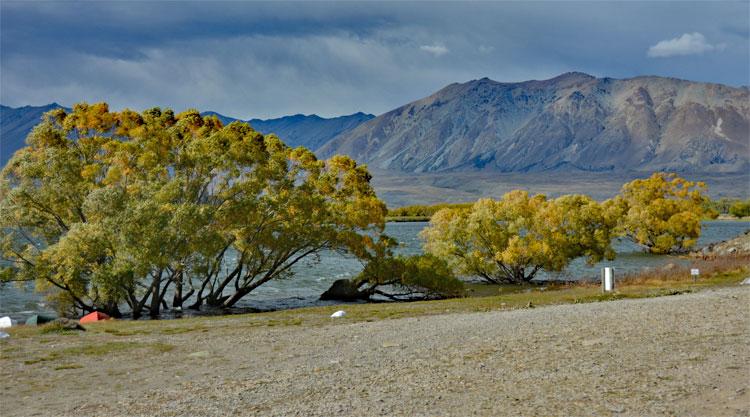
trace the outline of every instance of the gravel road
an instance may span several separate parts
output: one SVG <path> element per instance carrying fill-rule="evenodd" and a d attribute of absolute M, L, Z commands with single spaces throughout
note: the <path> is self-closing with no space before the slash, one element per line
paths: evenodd
<path fill-rule="evenodd" d="M 609 415 L 750 416 L 750 285 L 667 297 L 470 314 L 455 314 L 361 323 L 338 322 L 318 327 L 247 328 L 227 326 L 203 332 L 163 336 L 141 335 L 134 339 L 141 343 L 165 342 L 178 346 L 174 351 L 140 357 L 124 352 L 90 360 L 82 368 L 54 371 L 42 365 L 4 364 L 0 412 L 3 416 L 60 415 L 121 416 L 215 416 L 238 415 L 279 416 L 474 416 Z M 8 382 L 7 377 L 20 382 L 36 380 L 35 389 Z"/>

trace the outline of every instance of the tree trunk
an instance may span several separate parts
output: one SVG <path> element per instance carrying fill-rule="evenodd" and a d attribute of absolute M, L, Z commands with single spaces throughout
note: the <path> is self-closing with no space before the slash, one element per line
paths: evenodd
<path fill-rule="evenodd" d="M 106 314 L 111 317 L 116 318 L 121 318 L 122 315 L 117 304 L 113 302 L 107 302 L 103 304 L 96 304 L 81 309 L 85 315 L 91 312 L 98 311 Z"/>
<path fill-rule="evenodd" d="M 149 310 L 149 315 L 152 317 L 157 317 L 160 313 L 160 307 L 161 303 L 160 294 L 160 286 L 158 282 L 152 287 L 151 304 Z"/>
<path fill-rule="evenodd" d="M 207 305 L 213 307 L 218 307 L 223 305 L 226 300 L 230 298 L 230 296 L 226 295 L 220 295 L 211 293 L 205 300 L 206 304 Z"/>
<path fill-rule="evenodd" d="M 251 292 L 251 289 L 246 289 L 242 288 L 230 296 L 222 297 L 223 302 L 219 303 L 222 307 L 227 308 L 231 307 L 243 297 Z"/>
<path fill-rule="evenodd" d="M 203 297 L 199 295 L 194 303 L 188 306 L 188 309 L 195 310 L 199 310 L 203 303 Z"/>
<path fill-rule="evenodd" d="M 117 303 L 113 302 L 108 302 L 103 310 L 105 313 L 111 317 L 116 318 L 121 318 L 122 314 L 119 309 Z"/>
<path fill-rule="evenodd" d="M 181 308 L 183 303 L 182 293 L 183 287 L 183 275 L 181 271 L 176 278 L 175 283 L 175 290 L 172 305 L 173 308 Z"/>

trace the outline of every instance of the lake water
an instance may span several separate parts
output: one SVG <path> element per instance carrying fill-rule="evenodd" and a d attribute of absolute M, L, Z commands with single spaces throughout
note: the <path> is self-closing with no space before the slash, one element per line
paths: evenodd
<path fill-rule="evenodd" d="M 330 287 L 334 280 L 355 276 L 363 266 L 356 259 L 333 253 L 321 255 L 320 262 L 307 262 L 296 267 L 296 275 L 291 279 L 272 281 L 258 288 L 239 303 L 237 307 L 251 307 L 261 309 L 270 309 L 289 308 L 314 305 L 338 304 L 340 302 L 326 302 L 318 300 L 319 295 Z M 618 257 L 612 261 L 606 261 L 593 266 L 588 266 L 583 259 L 575 259 L 564 272 L 549 274 L 540 273 L 539 279 L 563 279 L 567 280 L 596 279 L 599 275 L 600 268 L 605 265 L 615 267 L 618 275 L 631 272 L 636 272 L 647 267 L 658 267 L 669 263 L 686 264 L 690 260 L 672 256 L 661 256 L 645 254 L 640 248 L 628 241 L 617 241 L 614 244 Z M 0 284 L 0 316 L 8 315 L 17 320 L 23 320 L 33 314 L 41 312 L 50 312 L 42 297 L 34 292 L 31 284 L 21 288 L 12 283 Z M 401 242 L 396 252 L 407 255 L 421 253 L 421 241 L 417 235 L 426 226 L 427 222 L 412 222 L 408 223 L 387 223 L 386 233 Z M 703 224 L 702 235 L 698 242 L 698 247 L 732 238 L 750 229 L 750 222 L 730 221 L 710 221 Z"/>

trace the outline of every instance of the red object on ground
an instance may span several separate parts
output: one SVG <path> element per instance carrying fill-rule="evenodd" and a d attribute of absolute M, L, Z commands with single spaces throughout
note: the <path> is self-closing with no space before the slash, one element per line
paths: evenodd
<path fill-rule="evenodd" d="M 79 321 L 79 323 L 88 323 L 106 320 L 111 319 L 109 318 L 111 317 L 106 314 L 101 312 L 96 311 L 82 317 Z"/>

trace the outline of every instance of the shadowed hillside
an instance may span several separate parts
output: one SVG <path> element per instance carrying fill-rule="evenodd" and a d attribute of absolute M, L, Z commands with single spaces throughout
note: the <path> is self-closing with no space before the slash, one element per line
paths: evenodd
<path fill-rule="evenodd" d="M 362 123 L 376 117 L 370 114 L 359 112 L 354 114 L 330 118 L 325 118 L 315 115 L 305 115 L 299 114 L 272 119 L 253 119 L 247 120 L 254 129 L 264 134 L 275 134 L 291 147 L 303 146 L 313 150 L 318 148 L 334 137 L 358 126 Z M 225 116 L 218 113 L 209 111 L 201 114 L 206 115 L 215 115 L 225 124 L 242 119 L 237 119 Z"/>
<path fill-rule="evenodd" d="M 27 106 L 16 108 L 0 105 L 0 167 L 4 166 L 7 161 L 13 154 L 17 150 L 24 146 L 26 137 L 33 127 L 40 122 L 43 114 L 48 111 L 62 106 L 56 103 L 52 103 L 44 106 Z"/>

